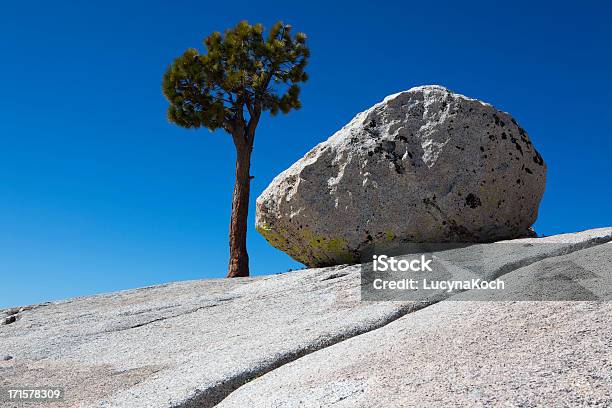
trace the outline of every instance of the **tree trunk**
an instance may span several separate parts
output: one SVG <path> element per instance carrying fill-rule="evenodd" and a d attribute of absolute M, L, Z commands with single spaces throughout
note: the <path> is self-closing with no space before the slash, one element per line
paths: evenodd
<path fill-rule="evenodd" d="M 236 176 L 232 202 L 232 207 L 229 238 L 230 248 L 230 257 L 227 277 L 244 277 L 249 276 L 249 262 L 246 239 L 247 237 L 247 224 L 250 189 L 250 163 L 252 148 L 252 143 L 246 143 L 236 144 Z"/>

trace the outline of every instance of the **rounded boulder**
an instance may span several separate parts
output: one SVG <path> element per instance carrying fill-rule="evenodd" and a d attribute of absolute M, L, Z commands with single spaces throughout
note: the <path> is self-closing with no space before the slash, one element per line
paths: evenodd
<path fill-rule="evenodd" d="M 489 242 L 533 235 L 531 225 L 535 222 L 546 182 L 546 165 L 524 129 L 509 114 L 498 110 L 489 104 L 454 93 L 441 86 L 422 86 L 392 95 L 358 115 L 330 138 L 315 147 L 289 168 L 277 176 L 258 198 L 256 205 L 256 229 L 274 246 L 309 267 L 325 266 L 358 262 L 363 251 L 377 245 L 423 242 Z"/>

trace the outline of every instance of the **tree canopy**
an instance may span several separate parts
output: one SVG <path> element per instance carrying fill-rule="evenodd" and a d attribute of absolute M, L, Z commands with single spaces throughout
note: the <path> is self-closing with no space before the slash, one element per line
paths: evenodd
<path fill-rule="evenodd" d="M 308 76 L 304 71 L 310 51 L 306 45 L 306 35 L 302 33 L 291 35 L 291 26 L 278 22 L 269 30 L 268 37 L 264 38 L 264 27 L 260 24 L 251 25 L 245 20 L 223 34 L 215 31 L 204 40 L 207 53 L 201 55 L 197 49 L 189 48 L 169 66 L 163 77 L 163 92 L 170 103 L 167 113 L 169 121 L 185 128 L 205 127 L 211 130 L 222 128 L 233 134 L 240 130 L 245 131 L 253 126 L 252 132 L 245 132 L 246 137 L 253 132 L 262 111 L 269 111 L 273 116 L 279 112 L 287 113 L 300 107 L 298 84 L 307 80 Z"/>

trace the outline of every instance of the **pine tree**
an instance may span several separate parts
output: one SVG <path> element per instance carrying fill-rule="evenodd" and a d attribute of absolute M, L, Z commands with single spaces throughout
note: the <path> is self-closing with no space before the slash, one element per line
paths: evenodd
<path fill-rule="evenodd" d="M 275 116 L 278 112 L 287 113 L 301 106 L 299 99 L 300 89 L 299 84 L 308 80 L 304 70 L 309 56 L 305 33 L 291 34 L 291 26 L 278 21 L 269 31 L 268 36 L 264 39 L 264 27 L 260 24 L 251 25 L 245 20 L 223 33 L 214 32 L 203 41 L 207 51 L 204 55 L 192 48 L 188 49 L 169 66 L 163 77 L 163 92 L 170 104 L 167 111 L 168 121 L 184 128 L 196 128 L 205 127 L 211 130 L 223 129 L 231 135 L 236 149 L 236 176 L 233 194 L 229 236 L 230 256 L 227 277 L 249 276 L 248 254 L 246 245 L 248 212 L 250 189 L 250 164 L 256 129 L 263 111 L 268 111 Z"/>

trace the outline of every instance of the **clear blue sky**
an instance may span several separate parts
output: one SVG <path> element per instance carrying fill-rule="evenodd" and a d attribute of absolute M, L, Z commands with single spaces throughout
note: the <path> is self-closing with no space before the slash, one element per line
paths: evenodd
<path fill-rule="evenodd" d="M 264 117 L 258 131 L 253 160 L 252 204 L 272 178 L 363 110 L 390 94 L 421 84 L 441 84 L 457 92 L 484 100 L 514 115 L 529 133 L 548 164 L 548 182 L 536 229 L 543 235 L 612 225 L 611 184 L 612 10 L 605 2 L 524 2 L 349 2 L 164 1 L 93 2 L 5 1 L 0 12 L 1 98 L 0 125 L 0 307 L 30 303 L 186 279 L 221 277 L 227 272 L 227 238 L 235 154 L 230 138 L 222 132 L 188 131 L 166 123 L 166 104 L 159 87 L 164 68 L 187 47 L 201 47 L 201 40 L 212 31 L 224 29 L 243 19 L 269 26 L 279 18 L 308 34 L 311 48 L 310 80 L 303 88 L 303 109 L 284 117 Z M 252 270 L 255 274 L 276 273 L 301 266 L 273 248 L 252 228 L 248 237 Z"/>

